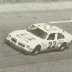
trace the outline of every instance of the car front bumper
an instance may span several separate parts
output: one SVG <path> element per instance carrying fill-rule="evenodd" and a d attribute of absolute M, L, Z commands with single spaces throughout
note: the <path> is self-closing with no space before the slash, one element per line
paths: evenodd
<path fill-rule="evenodd" d="M 20 50 L 20 51 L 28 53 L 32 53 L 32 50 L 27 49 L 26 47 L 22 47 L 15 43 L 11 41 L 11 39 L 6 38 L 5 42 L 10 46 L 13 48 L 17 49 L 15 50 Z"/>

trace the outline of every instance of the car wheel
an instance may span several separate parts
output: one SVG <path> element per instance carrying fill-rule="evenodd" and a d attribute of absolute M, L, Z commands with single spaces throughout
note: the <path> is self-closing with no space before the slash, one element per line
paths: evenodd
<path fill-rule="evenodd" d="M 60 52 L 65 50 L 67 48 L 67 44 L 65 43 L 63 43 L 59 48 L 59 50 Z"/>
<path fill-rule="evenodd" d="M 32 52 L 33 55 L 37 55 L 40 51 L 41 47 L 39 44 L 38 46 L 36 46 Z"/>

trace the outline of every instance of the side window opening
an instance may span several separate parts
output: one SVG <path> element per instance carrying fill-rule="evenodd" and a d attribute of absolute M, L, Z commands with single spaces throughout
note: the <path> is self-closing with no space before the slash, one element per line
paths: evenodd
<path fill-rule="evenodd" d="M 55 38 L 55 33 L 51 33 L 48 38 L 47 40 L 54 40 Z"/>
<path fill-rule="evenodd" d="M 65 38 L 63 34 L 62 33 L 58 33 L 57 39 L 60 39 Z"/>

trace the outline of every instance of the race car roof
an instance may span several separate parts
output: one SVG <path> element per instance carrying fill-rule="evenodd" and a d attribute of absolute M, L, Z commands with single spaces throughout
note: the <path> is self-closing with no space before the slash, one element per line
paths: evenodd
<path fill-rule="evenodd" d="M 54 25 L 50 25 L 45 23 L 38 23 L 33 25 L 35 25 L 35 26 L 48 33 L 51 32 L 63 32 L 63 30 L 58 27 Z"/>

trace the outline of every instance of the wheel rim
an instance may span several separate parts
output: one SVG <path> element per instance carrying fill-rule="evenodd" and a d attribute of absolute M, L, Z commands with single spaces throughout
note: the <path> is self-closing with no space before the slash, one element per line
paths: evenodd
<path fill-rule="evenodd" d="M 61 50 L 64 50 L 66 48 L 62 47 L 61 46 Z"/>
<path fill-rule="evenodd" d="M 41 46 L 40 48 L 40 46 L 36 46 L 32 53 L 34 54 L 38 54 L 40 51 Z"/>
<path fill-rule="evenodd" d="M 35 51 L 35 54 L 38 54 L 38 51 Z"/>

